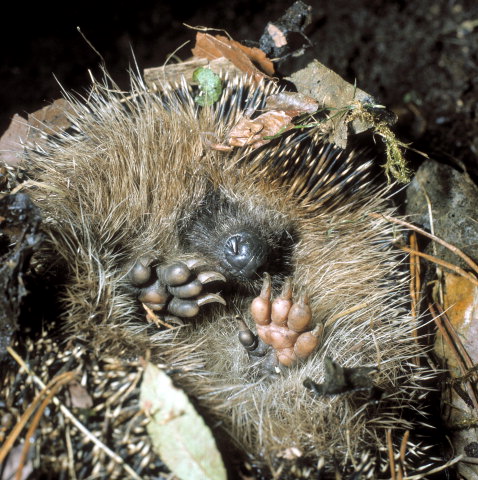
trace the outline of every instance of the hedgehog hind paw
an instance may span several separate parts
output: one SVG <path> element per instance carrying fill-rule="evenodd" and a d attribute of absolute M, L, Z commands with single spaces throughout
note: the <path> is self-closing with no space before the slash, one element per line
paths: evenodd
<path fill-rule="evenodd" d="M 309 357 L 319 344 L 320 340 L 321 328 L 311 329 L 312 315 L 307 296 L 302 295 L 294 302 L 292 292 L 292 283 L 290 279 L 286 279 L 280 296 L 271 301 L 271 277 L 266 273 L 260 295 L 253 300 L 251 306 L 251 314 L 256 326 L 259 338 L 266 344 L 271 346 L 275 352 L 279 363 L 286 367 L 292 366 L 300 360 L 304 360 Z"/>

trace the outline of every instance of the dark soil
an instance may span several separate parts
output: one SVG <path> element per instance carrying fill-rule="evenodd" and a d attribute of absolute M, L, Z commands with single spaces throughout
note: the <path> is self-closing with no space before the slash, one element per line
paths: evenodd
<path fill-rule="evenodd" d="M 478 3 L 473 0 L 423 0 L 419 2 L 367 0 L 325 0 L 320 2 L 309 2 L 314 7 L 314 20 L 308 32 L 315 45 L 306 58 L 315 57 L 351 82 L 357 81 L 357 85 L 400 113 L 399 133 L 404 140 L 413 141 L 415 147 L 442 161 L 463 165 L 478 179 L 478 48 Z M 13 114 L 35 111 L 60 96 L 60 84 L 68 90 L 85 91 L 89 84 L 89 69 L 98 77 L 100 58 L 76 30 L 77 25 L 102 56 L 110 73 L 122 88 L 127 88 L 127 70 L 136 61 L 140 69 L 162 65 L 166 57 L 187 41 L 191 42 L 179 50 L 178 55 L 184 59 L 188 56 L 195 33 L 182 24 L 226 29 L 234 39 L 258 41 L 267 22 L 277 20 L 292 1 L 259 2 L 250 0 L 231 0 L 227 2 L 195 2 L 191 3 L 144 1 L 137 4 L 119 2 L 33 3 L 11 2 L 12 12 L 0 31 L 3 54 L 0 71 L 2 81 L 0 131 L 4 130 Z"/>

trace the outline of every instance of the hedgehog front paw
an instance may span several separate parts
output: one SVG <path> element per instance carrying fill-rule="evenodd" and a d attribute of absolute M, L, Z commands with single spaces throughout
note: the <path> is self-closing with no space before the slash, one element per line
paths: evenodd
<path fill-rule="evenodd" d="M 290 279 L 286 280 L 281 295 L 271 302 L 271 277 L 266 273 L 260 295 L 253 300 L 251 306 L 251 313 L 256 326 L 259 338 L 266 344 L 273 348 L 280 363 L 285 366 L 290 366 L 298 360 L 305 359 L 312 353 L 319 343 L 322 331 L 322 325 L 313 330 L 309 329 L 312 317 L 311 310 L 306 296 L 300 296 L 297 302 L 292 302 L 292 287 Z"/>
<path fill-rule="evenodd" d="M 164 266 L 155 266 L 154 258 L 148 256 L 139 258 L 130 271 L 129 275 L 131 283 L 139 289 L 138 300 L 151 309 L 169 316 L 184 318 L 191 318 L 197 315 L 203 305 L 215 302 L 225 305 L 225 301 L 220 295 L 213 293 L 206 293 L 202 295 L 204 285 L 216 281 L 227 281 L 221 273 L 210 271 L 205 271 L 197 273 L 193 270 L 200 264 L 196 261 L 180 261 Z"/>

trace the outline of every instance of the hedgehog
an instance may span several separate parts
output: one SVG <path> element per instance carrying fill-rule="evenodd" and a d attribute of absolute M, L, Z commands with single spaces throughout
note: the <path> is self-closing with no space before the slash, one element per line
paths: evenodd
<path fill-rule="evenodd" d="M 59 273 L 62 283 L 61 333 L 66 340 L 79 343 L 99 358 L 121 355 L 125 359 L 150 354 L 151 361 L 167 365 L 174 382 L 192 398 L 227 452 L 237 452 L 262 472 L 286 472 L 299 463 L 326 472 L 352 472 L 363 456 L 386 457 L 386 431 L 395 431 L 398 438 L 413 425 L 406 415 L 420 396 L 414 359 L 419 353 L 407 304 L 407 275 L 403 258 L 394 247 L 398 233 L 383 217 L 370 213 L 391 213 L 390 188 L 374 184 L 372 155 L 362 151 L 344 151 L 328 143 L 318 128 L 293 129 L 271 138 L 260 147 L 218 148 L 241 119 L 259 116 L 268 98 L 281 90 L 272 80 L 256 81 L 244 74 L 224 75 L 221 97 L 209 107 L 195 103 L 198 88 L 184 81 L 152 92 L 135 74 L 128 94 L 97 81 L 85 99 L 67 95 L 72 126 L 41 144 L 26 146 L 24 163 L 31 179 L 22 186 L 41 210 L 47 240 L 37 262 Z M 375 461 L 371 475 L 380 476 L 380 460 Z"/>

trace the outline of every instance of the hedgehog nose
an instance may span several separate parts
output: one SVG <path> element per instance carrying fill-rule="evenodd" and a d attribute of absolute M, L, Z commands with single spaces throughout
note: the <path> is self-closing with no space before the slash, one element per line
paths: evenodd
<path fill-rule="evenodd" d="M 265 263 L 267 256 L 267 247 L 265 241 L 255 234 L 250 232 L 239 232 L 228 237 L 224 245 L 224 251 L 226 262 L 231 269 L 231 273 L 235 276 L 242 276 L 247 278 L 251 278 L 256 274 L 258 269 Z"/>

